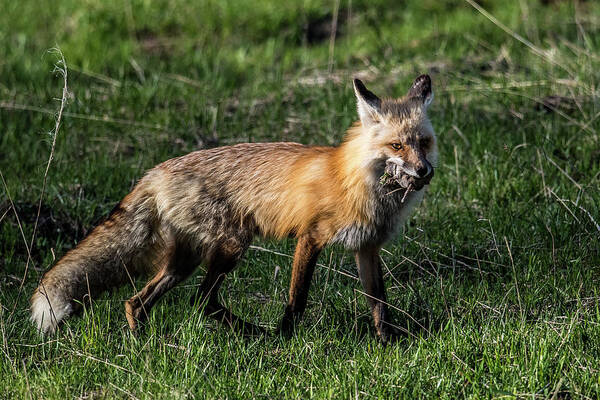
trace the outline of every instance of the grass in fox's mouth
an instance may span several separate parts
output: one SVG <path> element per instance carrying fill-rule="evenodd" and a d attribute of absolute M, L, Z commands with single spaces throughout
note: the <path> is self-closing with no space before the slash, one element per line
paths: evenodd
<path fill-rule="evenodd" d="M 600 8 L 596 2 L 477 2 L 489 13 L 488 18 L 466 1 L 340 1 L 335 40 L 330 39 L 334 5 L 320 0 L 282 5 L 269 0 L 249 2 L 87 2 L 67 0 L 50 5 L 31 1 L 7 3 L 0 15 L 0 166 L 0 196 L 0 398 L 309 398 L 596 398 L 600 396 L 600 253 L 600 152 L 598 106 Z M 382 255 L 389 301 L 396 324 L 408 333 L 405 339 L 386 347 L 378 345 L 351 255 L 333 246 L 322 253 L 309 296 L 309 305 L 296 333 L 289 340 L 274 334 L 244 339 L 203 316 L 189 304 L 203 275 L 203 269 L 163 298 L 153 309 L 148 322 L 138 337 L 127 332 L 122 303 L 135 291 L 131 286 L 97 298 L 55 336 L 40 337 L 29 324 L 28 299 L 42 273 L 107 215 L 148 167 L 196 149 L 252 141 L 296 141 L 307 144 L 334 145 L 356 118 L 352 77 L 359 76 L 377 93 L 399 97 L 420 72 L 432 75 L 435 98 L 429 113 L 439 141 L 440 159 L 424 201 L 398 238 L 384 247 Z M 221 301 L 245 319 L 274 331 L 284 311 L 294 242 L 255 242 L 240 265 L 225 281 Z M 61 77 L 51 73 L 57 57 L 46 50 L 59 45 L 67 62 L 69 92 L 38 218 L 38 204 L 62 87 Z M 21 289 L 29 249 L 31 253 L 27 276 Z M 36 219 L 36 239 L 29 245 Z"/>

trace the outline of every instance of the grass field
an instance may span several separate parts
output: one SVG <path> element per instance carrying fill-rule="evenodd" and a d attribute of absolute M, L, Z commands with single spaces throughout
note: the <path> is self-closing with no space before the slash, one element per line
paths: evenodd
<path fill-rule="evenodd" d="M 281 2 L 272 0 L 204 1 L 2 1 L 0 28 L 0 398 L 410 398 L 600 398 L 600 225 L 600 4 L 596 2 L 542 1 L 358 0 Z M 351 254 L 333 246 L 321 255 L 302 324 L 291 339 L 274 336 L 243 338 L 203 317 L 189 302 L 204 273 L 203 269 L 170 293 L 154 308 L 144 332 L 136 338 L 127 331 L 122 302 L 135 291 L 131 286 L 97 298 L 81 317 L 71 318 L 55 336 L 41 337 L 28 321 L 28 299 L 43 272 L 90 231 L 131 188 L 147 169 L 159 162 L 197 149 L 250 141 L 297 141 L 308 144 L 336 145 L 357 116 L 350 78 L 359 76 L 380 96 L 401 96 L 420 72 L 432 74 L 436 96 L 429 113 L 438 136 L 441 159 L 427 197 L 399 237 L 382 251 L 389 301 L 397 324 L 410 333 L 399 342 L 385 347 L 377 342 Z M 221 301 L 248 320 L 274 330 L 284 310 L 294 242 L 256 241 L 237 270 L 225 282 Z M 57 136 L 54 130 L 65 82 L 57 66 L 67 71 L 68 95 Z M 44 177 L 54 138 L 55 148 L 44 186 Z M 54 47 L 59 47 L 67 64 L 62 65 Z M 337 33 L 332 37 L 332 21 L 337 20 Z"/>

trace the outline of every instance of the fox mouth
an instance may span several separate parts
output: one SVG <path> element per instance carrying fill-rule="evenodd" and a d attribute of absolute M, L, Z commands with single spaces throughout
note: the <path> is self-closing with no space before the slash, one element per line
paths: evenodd
<path fill-rule="evenodd" d="M 429 184 L 434 174 L 433 167 L 427 175 L 421 178 L 406 173 L 401 166 L 393 162 L 387 162 L 381 181 L 382 184 L 396 187 L 396 189 L 407 189 L 407 191 L 421 191 L 425 185 Z"/>

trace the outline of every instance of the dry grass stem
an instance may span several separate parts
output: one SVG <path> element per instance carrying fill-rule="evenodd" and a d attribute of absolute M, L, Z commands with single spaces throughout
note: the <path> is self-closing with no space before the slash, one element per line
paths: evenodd
<path fill-rule="evenodd" d="M 29 250 L 33 248 L 35 238 L 37 230 L 42 203 L 46 188 L 48 175 L 51 164 L 53 160 L 56 144 L 56 139 L 58 135 L 64 108 L 67 102 L 68 94 L 68 85 L 67 87 L 68 72 L 66 62 L 62 53 L 58 47 L 52 50 L 60 57 L 55 66 L 54 72 L 58 72 L 63 78 L 63 84 L 62 95 L 60 101 L 60 106 L 55 121 L 54 129 L 52 132 L 52 142 L 50 152 L 43 177 L 42 188 L 39 199 L 37 213 L 29 246 Z M 25 281 L 31 260 L 31 253 L 29 251 L 22 280 L 19 289 L 21 290 Z"/>

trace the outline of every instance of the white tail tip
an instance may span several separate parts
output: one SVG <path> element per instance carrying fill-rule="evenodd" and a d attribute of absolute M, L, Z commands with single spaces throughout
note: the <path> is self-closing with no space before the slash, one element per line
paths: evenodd
<path fill-rule="evenodd" d="M 31 320 L 40 332 L 46 334 L 51 334 L 55 332 L 57 327 L 61 320 L 68 316 L 72 313 L 73 309 L 71 304 L 58 296 L 53 296 L 51 293 L 47 294 L 41 286 L 34 293 L 31 299 Z"/>

